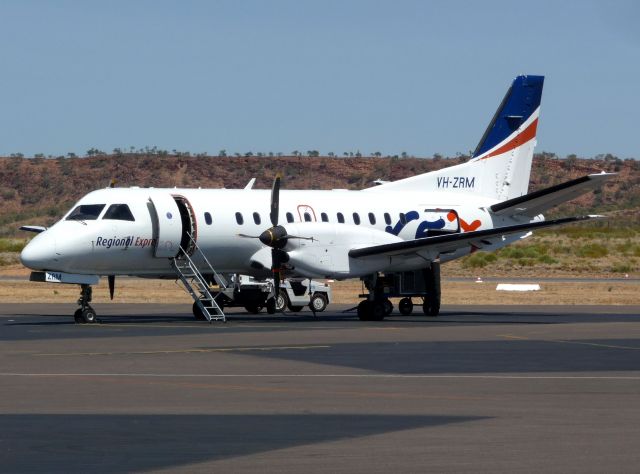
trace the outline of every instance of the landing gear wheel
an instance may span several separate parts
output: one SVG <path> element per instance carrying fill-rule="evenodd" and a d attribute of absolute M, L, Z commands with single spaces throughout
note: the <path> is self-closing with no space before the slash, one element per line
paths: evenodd
<path fill-rule="evenodd" d="M 382 321 L 386 315 L 386 311 L 387 307 L 385 301 L 374 301 L 371 307 L 371 320 L 376 321 Z"/>
<path fill-rule="evenodd" d="M 390 315 L 393 311 L 394 307 L 390 300 L 386 299 L 384 302 L 385 308 L 385 316 L 386 316 Z"/>
<path fill-rule="evenodd" d="M 255 314 L 259 314 L 262 309 L 262 306 L 258 305 L 246 305 L 245 308 L 249 313 Z"/>
<path fill-rule="evenodd" d="M 358 306 L 357 311 L 359 319 L 363 321 L 379 321 L 383 320 L 386 315 L 386 305 L 384 301 L 375 301 L 363 300 Z"/>
<path fill-rule="evenodd" d="M 289 306 L 289 310 L 292 312 L 299 312 L 303 310 L 304 306 Z"/>
<path fill-rule="evenodd" d="M 327 306 L 327 300 L 325 296 L 319 293 L 315 293 L 312 297 L 309 305 L 314 312 L 321 312 L 325 310 Z"/>
<path fill-rule="evenodd" d="M 192 308 L 193 314 L 196 320 L 202 321 L 206 321 L 206 317 L 204 313 L 200 307 L 197 302 L 194 302 Z"/>
<path fill-rule="evenodd" d="M 266 307 L 267 313 L 271 315 L 275 314 L 276 310 L 276 302 L 275 298 L 269 298 L 266 302 Z"/>
<path fill-rule="evenodd" d="M 368 300 L 362 300 L 358 305 L 357 310 L 358 318 L 362 321 L 370 321 L 371 319 L 371 302 Z"/>
<path fill-rule="evenodd" d="M 74 312 L 74 321 L 79 324 L 86 323 L 94 323 L 97 321 L 96 314 L 92 307 L 88 304 L 92 301 L 92 289 L 90 285 L 86 284 L 81 284 L 80 298 L 78 299 L 77 303 L 81 307 Z"/>
<path fill-rule="evenodd" d="M 400 300 L 398 307 L 401 314 L 407 316 L 411 314 L 413 310 L 413 304 L 411 299 L 406 297 Z"/>
<path fill-rule="evenodd" d="M 84 322 L 89 324 L 97 322 L 96 321 L 96 314 L 94 310 L 89 306 L 85 307 L 87 308 L 81 310 L 81 315 Z"/>
<path fill-rule="evenodd" d="M 278 312 L 284 312 L 287 307 L 289 303 L 288 297 L 285 290 L 280 289 L 276 298 L 275 299 L 275 310 Z"/>

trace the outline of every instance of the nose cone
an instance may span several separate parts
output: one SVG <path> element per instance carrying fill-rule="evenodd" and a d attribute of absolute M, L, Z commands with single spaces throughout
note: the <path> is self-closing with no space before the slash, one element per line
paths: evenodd
<path fill-rule="evenodd" d="M 20 259 L 24 266 L 34 270 L 51 270 L 54 262 L 55 254 L 55 249 L 54 240 L 48 236 L 47 237 L 46 232 L 36 236 L 21 252 Z"/>

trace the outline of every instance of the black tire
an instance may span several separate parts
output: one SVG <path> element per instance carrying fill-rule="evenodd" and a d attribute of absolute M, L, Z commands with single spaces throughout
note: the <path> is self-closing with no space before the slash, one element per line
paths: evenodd
<path fill-rule="evenodd" d="M 289 306 L 289 310 L 292 312 L 299 312 L 303 310 L 304 306 Z"/>
<path fill-rule="evenodd" d="M 387 316 L 391 314 L 393 312 L 394 306 L 390 300 L 386 299 L 384 302 L 385 308 L 385 315 Z"/>
<path fill-rule="evenodd" d="M 276 313 L 276 303 L 275 298 L 269 298 L 266 302 L 266 309 L 268 314 L 272 315 Z"/>
<path fill-rule="evenodd" d="M 362 300 L 358 305 L 357 310 L 358 318 L 362 321 L 370 321 L 371 319 L 371 302 L 367 300 Z"/>
<path fill-rule="evenodd" d="M 411 315 L 413 311 L 413 304 L 411 298 L 405 297 L 400 300 L 398 307 L 401 314 L 405 316 Z"/>
<path fill-rule="evenodd" d="M 326 296 L 321 293 L 314 293 L 310 301 L 309 307 L 315 312 L 322 312 L 326 309 L 327 305 L 327 300 Z"/>
<path fill-rule="evenodd" d="M 76 324 L 83 324 L 85 323 L 84 319 L 82 315 L 82 310 L 83 309 L 79 308 L 75 311 L 74 315 L 74 319 Z"/>
<path fill-rule="evenodd" d="M 381 321 L 385 318 L 386 314 L 386 303 L 383 301 L 377 301 L 372 304 L 371 309 L 371 320 L 376 321 Z"/>
<path fill-rule="evenodd" d="M 194 316 L 196 320 L 200 321 L 204 321 L 206 320 L 206 316 L 205 315 L 200 307 L 197 302 L 194 302 L 192 307 L 192 311 Z"/>
<path fill-rule="evenodd" d="M 286 290 L 280 289 L 276 298 L 275 299 L 275 310 L 278 312 L 284 312 L 286 308 L 287 308 L 289 304 L 289 300 L 287 295 Z"/>
<path fill-rule="evenodd" d="M 245 308 L 247 312 L 254 314 L 258 314 L 261 312 L 262 308 L 262 306 L 258 305 L 246 305 Z"/>
<path fill-rule="evenodd" d="M 92 324 L 97 322 L 97 317 L 95 312 L 92 307 L 88 307 L 81 311 L 82 318 L 86 324 Z"/>

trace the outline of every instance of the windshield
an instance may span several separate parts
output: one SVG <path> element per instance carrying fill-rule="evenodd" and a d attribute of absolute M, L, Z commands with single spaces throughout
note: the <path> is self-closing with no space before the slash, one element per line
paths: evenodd
<path fill-rule="evenodd" d="M 127 204 L 112 204 L 107 210 L 102 219 L 116 220 L 135 221 L 135 219 L 130 210 Z"/>
<path fill-rule="evenodd" d="M 76 220 L 80 221 L 89 220 L 96 220 L 104 207 L 105 207 L 105 204 L 92 204 L 90 205 L 79 205 L 67 216 L 66 220 Z"/>

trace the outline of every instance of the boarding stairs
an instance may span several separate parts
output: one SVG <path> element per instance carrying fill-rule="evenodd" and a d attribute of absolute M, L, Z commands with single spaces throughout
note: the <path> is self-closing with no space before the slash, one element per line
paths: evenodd
<path fill-rule="evenodd" d="M 191 235 L 189 233 L 190 243 L 187 250 L 180 247 L 180 251 L 177 256 L 171 259 L 171 265 L 186 291 L 190 294 L 194 301 L 200 308 L 207 321 L 211 322 L 216 321 L 226 322 L 226 317 L 221 306 L 216 300 L 228 286 L 228 284 L 224 277 L 217 273 Z M 203 274 L 212 275 L 218 287 L 215 296 L 211 293 L 211 288 Z M 201 260 L 205 264 L 200 266 L 203 270 L 202 272 L 195 263 L 194 259 Z"/>

